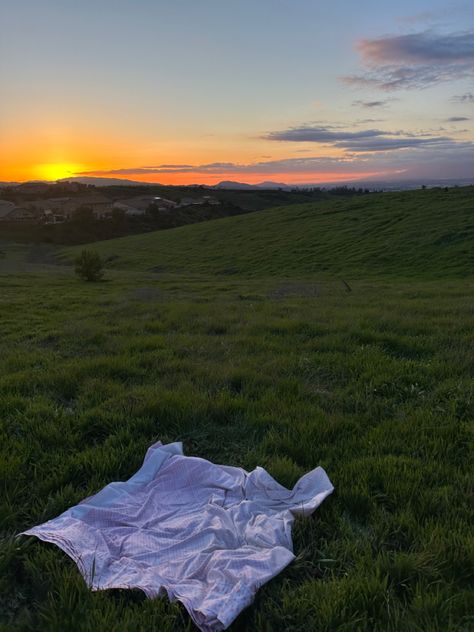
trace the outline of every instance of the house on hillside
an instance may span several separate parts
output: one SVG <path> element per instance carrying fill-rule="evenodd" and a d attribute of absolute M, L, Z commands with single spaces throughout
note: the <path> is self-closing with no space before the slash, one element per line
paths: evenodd
<path fill-rule="evenodd" d="M 76 211 L 81 208 L 88 208 L 92 211 L 96 219 L 109 219 L 112 215 L 112 203 L 110 199 L 100 194 L 87 195 L 39 199 L 28 204 L 37 211 L 43 222 L 48 223 L 60 223 L 63 221 L 70 220 Z"/>
<path fill-rule="evenodd" d="M 65 219 L 64 215 L 56 213 L 49 209 L 44 210 L 41 218 L 43 223 L 48 225 L 55 224 L 64 223 Z"/>
<path fill-rule="evenodd" d="M 57 198 L 48 198 L 44 200 L 35 200 L 28 205 L 35 209 L 44 224 L 60 223 L 59 221 L 55 222 L 51 221 L 52 215 L 61 215 L 63 223 L 67 219 L 65 215 L 61 213 L 61 208 L 72 198 L 66 197 L 61 197 Z"/>
<path fill-rule="evenodd" d="M 195 205 L 199 205 L 203 204 L 202 198 L 195 198 L 185 197 L 180 199 L 179 207 L 191 206 Z"/>
<path fill-rule="evenodd" d="M 73 198 L 69 197 L 58 197 L 56 198 L 51 198 L 41 199 L 35 200 L 29 203 L 29 205 L 42 212 L 46 210 L 56 211 Z"/>
<path fill-rule="evenodd" d="M 92 210 L 95 218 L 103 220 L 109 219 L 112 217 L 113 209 L 113 205 L 111 200 L 105 196 L 98 194 L 91 194 L 82 196 L 72 197 L 58 208 L 56 212 L 65 216 L 66 219 L 71 219 L 74 214 L 81 208 L 86 208 Z"/>
<path fill-rule="evenodd" d="M 149 208 L 153 206 L 158 208 L 160 210 L 169 210 L 177 206 L 176 202 L 157 196 L 139 196 L 121 200 L 117 200 L 113 205 L 113 208 L 125 212 L 126 215 L 133 216 L 145 215 Z"/>
<path fill-rule="evenodd" d="M 222 203 L 218 199 L 212 196 L 206 195 L 201 198 L 204 200 L 203 204 L 214 205 L 219 205 Z"/>
<path fill-rule="evenodd" d="M 124 213 L 128 216 L 138 216 L 146 214 L 146 209 L 137 208 L 129 205 L 122 202 L 116 202 L 112 205 L 114 210 L 122 211 Z"/>
<path fill-rule="evenodd" d="M 5 221 L 20 222 L 37 222 L 39 218 L 35 211 L 26 207 L 16 207 L 8 213 L 3 219 Z"/>
<path fill-rule="evenodd" d="M 108 220 L 112 219 L 113 215 L 113 211 L 112 204 L 111 204 L 106 207 L 98 208 L 94 208 L 92 209 L 95 219 L 102 220 Z"/>
<path fill-rule="evenodd" d="M 159 196 L 155 196 L 153 202 L 151 203 L 157 205 L 160 210 L 170 209 L 174 209 L 178 206 L 177 202 Z"/>
<path fill-rule="evenodd" d="M 206 195 L 204 196 L 195 198 L 187 197 L 181 199 L 179 206 L 182 207 L 186 206 L 209 205 L 220 205 L 220 201 L 212 196 Z"/>

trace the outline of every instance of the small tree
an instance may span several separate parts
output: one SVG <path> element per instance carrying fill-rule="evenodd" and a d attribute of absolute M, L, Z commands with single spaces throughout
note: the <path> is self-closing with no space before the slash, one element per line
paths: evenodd
<path fill-rule="evenodd" d="M 103 262 L 99 254 L 92 250 L 82 250 L 82 251 L 75 261 L 75 271 L 77 275 L 85 281 L 94 282 L 99 281 L 103 275 Z"/>

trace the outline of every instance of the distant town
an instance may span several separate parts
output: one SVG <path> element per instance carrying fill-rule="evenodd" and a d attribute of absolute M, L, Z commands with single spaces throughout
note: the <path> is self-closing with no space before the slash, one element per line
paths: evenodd
<path fill-rule="evenodd" d="M 123 198 L 123 193 L 115 197 L 98 192 L 95 187 L 74 182 L 60 185 L 62 196 L 52 197 L 43 197 L 51 193 L 51 185 L 45 185 L 41 183 L 29 183 L 15 187 L 16 191 L 13 197 L 21 197 L 23 201 L 17 202 L 6 199 L 0 199 L 0 221 L 7 222 L 17 222 L 40 223 L 48 225 L 63 223 L 72 220 L 77 213 L 88 212 L 97 220 L 111 220 L 115 215 L 140 216 L 155 212 L 166 213 L 178 208 L 198 206 L 218 206 L 222 202 L 210 195 L 205 195 L 193 197 L 182 197 L 178 200 L 173 200 L 152 194 L 131 196 Z M 35 198 L 35 193 L 42 197 Z"/>

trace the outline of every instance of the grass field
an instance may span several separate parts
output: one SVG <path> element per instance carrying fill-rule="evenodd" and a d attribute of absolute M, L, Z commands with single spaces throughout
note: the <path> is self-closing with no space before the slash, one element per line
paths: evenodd
<path fill-rule="evenodd" d="M 159 271 L 170 271 L 184 274 L 235 275 L 247 278 L 320 276 L 325 273 L 346 274 L 356 278 L 417 278 L 460 277 L 472 274 L 474 269 L 474 186 L 445 191 L 440 189 L 380 194 L 285 207 L 176 229 L 169 233 L 151 233 L 103 242 L 97 247 L 105 257 L 113 257 L 112 267 L 145 270 L 156 266 Z"/>
<path fill-rule="evenodd" d="M 2 246 L 6 256 L 0 260 L 0 499 L 0 630 L 192 631 L 185 609 L 164 599 L 148 601 L 138 592 L 89 593 L 73 563 L 60 550 L 30 538 L 14 539 L 20 530 L 51 518 L 113 480 L 127 479 L 139 466 L 149 443 L 183 440 L 186 453 L 249 469 L 261 464 L 282 483 L 290 487 L 305 471 L 322 464 L 336 489 L 311 519 L 298 520 L 293 534 L 297 560 L 259 592 L 255 603 L 232 625 L 232 631 L 471 631 L 474 626 L 474 576 L 472 424 L 474 413 L 473 189 L 386 195 L 277 210 L 98 244 L 97 251 L 115 257 L 103 283 L 87 284 L 75 279 L 69 267 L 43 264 L 19 247 Z"/>

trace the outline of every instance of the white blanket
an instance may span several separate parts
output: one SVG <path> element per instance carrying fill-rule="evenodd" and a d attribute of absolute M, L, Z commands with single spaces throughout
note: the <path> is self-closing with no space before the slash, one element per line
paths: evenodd
<path fill-rule="evenodd" d="M 309 515 L 334 489 L 324 470 L 319 467 L 303 476 L 292 490 L 285 489 L 260 467 L 249 473 L 240 468 L 218 465 L 199 458 L 183 456 L 182 443 L 163 445 L 159 442 L 149 448 L 142 466 L 127 482 L 114 482 L 52 520 L 24 532 L 57 545 L 76 562 L 89 587 L 95 590 L 114 588 L 140 588 L 150 599 L 166 592 L 171 600 L 180 600 L 200 630 L 208 632 L 226 629 L 244 608 L 252 602 L 259 587 L 276 575 L 294 559 L 291 528 L 295 515 Z"/>

